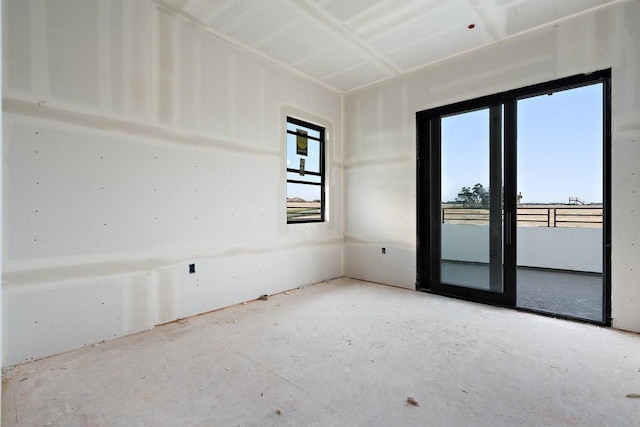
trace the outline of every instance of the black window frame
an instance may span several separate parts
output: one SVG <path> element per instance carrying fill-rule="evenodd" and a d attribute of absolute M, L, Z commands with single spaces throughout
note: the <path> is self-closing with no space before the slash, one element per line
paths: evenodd
<path fill-rule="evenodd" d="M 292 168 L 287 166 L 286 170 L 287 180 L 286 202 L 288 206 L 289 195 L 288 188 L 289 183 L 313 186 L 320 186 L 320 213 L 319 218 L 306 218 L 290 219 L 287 205 L 287 224 L 297 224 L 325 222 L 325 209 L 326 205 L 325 200 L 325 142 L 326 128 L 317 124 L 311 123 L 291 116 L 287 116 L 285 128 L 287 135 L 303 136 L 308 139 L 319 142 L 319 172 L 309 171 L 305 170 L 303 175 L 300 175 L 300 179 L 289 179 L 289 173 L 296 173 L 300 174 L 300 169 Z M 289 124 L 316 131 L 318 132 L 319 137 L 310 136 L 287 129 Z M 306 176 L 320 177 L 320 182 L 314 182 L 303 177 Z M 285 151 L 288 151 L 288 141 L 286 141 Z"/>

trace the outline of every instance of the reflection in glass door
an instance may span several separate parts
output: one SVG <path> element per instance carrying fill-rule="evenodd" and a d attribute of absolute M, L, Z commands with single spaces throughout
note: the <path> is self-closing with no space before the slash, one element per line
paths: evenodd
<path fill-rule="evenodd" d="M 502 231 L 502 160 L 501 107 L 494 107 L 443 117 L 441 121 L 441 225 L 440 234 L 441 238 L 440 283 L 497 292 L 503 292 Z"/>

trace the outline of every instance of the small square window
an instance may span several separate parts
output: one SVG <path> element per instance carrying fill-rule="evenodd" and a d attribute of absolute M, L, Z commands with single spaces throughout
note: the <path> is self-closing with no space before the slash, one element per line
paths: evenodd
<path fill-rule="evenodd" d="M 287 116 L 286 138 L 287 154 L 287 223 L 323 222 L 325 217 L 324 170 L 324 161 L 325 129 L 326 128 Z"/>

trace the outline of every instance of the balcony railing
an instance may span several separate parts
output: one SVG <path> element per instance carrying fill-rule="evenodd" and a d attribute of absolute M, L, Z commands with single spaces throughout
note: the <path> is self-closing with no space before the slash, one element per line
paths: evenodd
<path fill-rule="evenodd" d="M 591 227 L 593 228 L 602 227 L 603 217 L 603 209 L 601 205 L 569 206 L 522 206 L 517 209 L 517 215 L 518 225 L 522 226 L 545 227 Z M 489 224 L 489 210 L 478 208 L 446 207 L 441 208 L 441 222 L 452 224 L 474 224 L 478 225 Z"/>

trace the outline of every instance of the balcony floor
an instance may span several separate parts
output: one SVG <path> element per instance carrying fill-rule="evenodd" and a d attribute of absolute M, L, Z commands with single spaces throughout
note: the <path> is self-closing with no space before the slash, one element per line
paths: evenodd
<path fill-rule="evenodd" d="M 603 281 L 602 274 L 594 273 L 572 272 L 550 269 L 535 269 L 524 267 L 517 267 L 517 307 L 536 310 L 598 322 L 602 322 L 602 312 L 603 302 L 602 297 Z M 487 264 L 464 263 L 449 261 L 444 261 L 442 267 L 442 273 L 449 283 L 462 283 L 474 288 L 489 289 L 489 268 Z"/>

